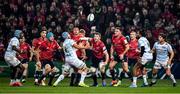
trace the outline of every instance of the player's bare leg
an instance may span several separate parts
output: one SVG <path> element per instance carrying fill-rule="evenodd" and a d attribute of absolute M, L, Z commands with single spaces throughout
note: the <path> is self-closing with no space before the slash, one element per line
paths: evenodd
<path fill-rule="evenodd" d="M 16 68 L 15 79 L 16 79 L 15 86 L 23 86 L 21 82 L 20 81 L 21 78 L 24 70 L 24 66 L 23 68 L 22 64 L 19 65 L 14 68 Z"/>
<path fill-rule="evenodd" d="M 11 78 L 11 80 L 9 86 L 13 86 L 16 80 L 15 77 L 16 71 L 18 69 L 12 66 L 10 68 L 12 69 Z"/>
<path fill-rule="evenodd" d="M 62 73 L 57 79 L 53 85 L 53 87 L 56 87 L 65 77 L 69 74 L 70 66 L 65 64 L 66 65 L 61 66 L 63 67 Z"/>
<path fill-rule="evenodd" d="M 141 71 L 140 67 L 141 69 L 141 64 L 140 63 L 136 63 L 134 67 L 133 68 L 133 80 L 130 86 L 130 87 L 135 88 L 137 87 L 137 79 L 140 71 Z"/>
<path fill-rule="evenodd" d="M 84 83 L 85 78 L 87 74 L 88 69 L 85 64 L 84 66 L 81 70 L 80 68 L 81 72 L 81 76 L 80 81 L 78 85 L 81 87 L 90 87 Z"/>
<path fill-rule="evenodd" d="M 169 68 L 165 68 L 166 72 L 166 75 L 170 77 L 170 78 L 173 82 L 173 87 L 176 87 L 176 81 L 173 74 L 171 73 L 171 69 Z M 153 68 L 152 80 L 149 86 L 154 86 L 152 85 L 156 84 L 157 80 L 156 78 L 157 78 L 158 69 Z"/>
<path fill-rule="evenodd" d="M 50 72 L 52 72 L 51 66 L 48 64 L 46 64 L 45 67 L 45 71 L 42 75 L 40 79 L 39 78 L 38 83 L 44 86 L 46 85 L 43 80 Z"/>
<path fill-rule="evenodd" d="M 26 81 L 27 74 L 28 68 L 28 64 L 22 64 L 24 68 L 24 69 L 22 77 L 22 82 L 25 83 Z"/>
<path fill-rule="evenodd" d="M 37 49 L 36 51 L 33 51 L 33 55 L 34 53 L 36 60 L 35 69 L 34 80 L 35 78 L 34 85 L 38 85 L 38 80 L 40 76 L 42 73 L 41 63 L 39 59 L 39 51 L 41 50 Z"/>
<path fill-rule="evenodd" d="M 64 73 L 60 75 L 53 85 L 53 87 L 56 87 L 60 81 L 61 82 L 69 73 L 65 72 Z"/>
<path fill-rule="evenodd" d="M 173 74 L 172 75 L 170 66 L 166 68 L 166 75 L 170 77 L 170 78 L 173 82 L 173 87 L 176 87 L 176 81 Z"/>
<path fill-rule="evenodd" d="M 146 69 L 144 65 L 141 66 L 142 70 L 141 68 L 142 72 L 143 76 L 142 74 L 143 78 L 143 80 L 144 82 L 142 86 L 140 87 L 147 87 L 148 86 L 147 75 Z"/>
<path fill-rule="evenodd" d="M 152 80 L 150 84 L 148 85 L 151 86 L 153 85 L 156 84 L 157 80 L 156 78 L 157 78 L 158 69 L 153 68 L 152 75 Z"/>

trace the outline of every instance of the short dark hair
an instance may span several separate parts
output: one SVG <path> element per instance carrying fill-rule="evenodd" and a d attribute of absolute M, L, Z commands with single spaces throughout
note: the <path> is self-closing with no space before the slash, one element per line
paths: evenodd
<path fill-rule="evenodd" d="M 80 29 L 80 33 L 84 33 L 85 35 L 86 31 L 84 29 Z"/>
<path fill-rule="evenodd" d="M 159 37 L 160 36 L 164 39 L 166 40 L 167 37 L 166 34 L 162 33 L 159 33 Z"/>
<path fill-rule="evenodd" d="M 117 27 L 114 29 L 117 29 L 121 31 L 123 30 L 122 27 Z"/>
<path fill-rule="evenodd" d="M 139 29 L 138 31 L 141 36 L 145 37 L 146 35 L 143 29 Z"/>
<path fill-rule="evenodd" d="M 99 35 L 101 38 L 101 34 L 99 32 L 95 32 L 94 35 Z"/>

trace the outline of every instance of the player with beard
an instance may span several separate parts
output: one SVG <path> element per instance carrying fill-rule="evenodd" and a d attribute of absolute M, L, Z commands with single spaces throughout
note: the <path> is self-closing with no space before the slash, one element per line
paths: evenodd
<path fill-rule="evenodd" d="M 109 63 L 110 72 L 112 76 L 112 80 L 111 85 L 113 86 L 117 86 L 121 84 L 122 79 L 124 75 L 124 73 L 128 73 L 127 74 L 129 77 L 130 78 L 132 77 L 130 72 L 128 68 L 128 62 L 127 55 L 126 55 L 129 49 L 129 45 L 127 41 L 126 36 L 125 38 L 122 34 L 122 28 L 118 27 L 116 27 L 114 33 L 112 37 L 112 43 L 110 51 L 110 65 Z M 120 61 L 123 69 L 123 71 L 121 73 L 120 77 L 118 81 L 116 80 L 114 68 L 117 63 L 119 63 Z"/>

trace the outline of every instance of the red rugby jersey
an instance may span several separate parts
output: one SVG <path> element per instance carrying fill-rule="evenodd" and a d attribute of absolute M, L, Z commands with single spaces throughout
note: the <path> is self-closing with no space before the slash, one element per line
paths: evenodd
<path fill-rule="evenodd" d="M 134 40 L 130 40 L 130 43 L 129 41 L 130 48 L 127 54 L 128 58 L 137 59 L 139 55 L 139 52 L 137 51 L 138 49 L 138 40 L 136 39 Z"/>
<path fill-rule="evenodd" d="M 39 48 L 39 47 L 43 42 L 47 41 L 47 38 L 44 38 L 44 39 L 40 37 L 40 38 L 33 39 L 32 46 L 36 47 L 35 48 L 35 49 Z"/>
<path fill-rule="evenodd" d="M 81 34 L 75 35 L 74 36 L 72 32 L 71 35 L 71 39 L 73 39 L 77 44 L 81 42 L 83 42 L 84 46 L 85 44 L 85 42 L 80 40 L 81 37 L 82 39 L 83 35 Z M 83 54 L 81 50 L 79 48 L 76 52 L 77 55 L 80 59 L 82 55 Z"/>
<path fill-rule="evenodd" d="M 94 46 L 92 48 L 93 54 L 96 58 L 100 58 L 99 59 L 104 57 L 104 51 L 106 50 L 106 46 L 105 45 L 101 40 L 96 42 L 95 42 L 93 38 L 91 41 L 91 44 Z"/>
<path fill-rule="evenodd" d="M 40 60 L 53 60 L 54 52 L 60 48 L 60 47 L 56 40 L 55 40 L 51 42 L 49 41 L 43 42 L 40 47 L 39 47 L 41 51 L 40 54 Z"/>
<path fill-rule="evenodd" d="M 20 51 L 21 49 L 24 53 L 19 54 L 19 58 L 22 59 L 29 59 L 29 55 L 30 53 L 29 52 L 31 47 L 30 46 L 28 43 L 20 43 Z"/>
<path fill-rule="evenodd" d="M 112 38 L 112 42 L 114 49 L 117 54 L 118 55 L 122 54 L 125 50 L 125 45 L 128 44 L 127 39 L 123 36 L 117 37 L 113 35 Z"/>

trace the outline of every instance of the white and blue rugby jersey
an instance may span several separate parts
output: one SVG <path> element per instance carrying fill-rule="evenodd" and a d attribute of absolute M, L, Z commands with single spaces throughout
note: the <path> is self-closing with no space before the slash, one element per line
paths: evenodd
<path fill-rule="evenodd" d="M 150 44 L 148 40 L 144 37 L 141 37 L 138 41 L 138 47 L 140 50 L 142 45 L 143 46 L 145 47 L 145 52 L 149 52 L 151 49 L 150 48 Z"/>
<path fill-rule="evenodd" d="M 156 60 L 161 61 L 167 61 L 165 60 L 169 59 L 168 53 L 172 51 L 173 51 L 172 47 L 169 43 L 165 42 L 164 44 L 160 44 L 159 42 L 156 42 L 153 47 L 154 50 L 155 48 L 156 54 Z"/>
<path fill-rule="evenodd" d="M 66 57 L 71 58 L 77 58 L 76 50 L 77 49 L 73 47 L 73 43 L 74 45 L 75 41 L 71 39 L 66 39 L 63 43 L 63 51 L 64 49 L 65 58 L 68 58 Z"/>
<path fill-rule="evenodd" d="M 11 38 L 11 39 L 6 50 L 5 55 L 6 56 L 12 56 L 16 57 L 16 51 L 11 48 L 14 46 L 16 46 L 16 49 L 17 47 L 18 49 L 20 44 L 18 38 L 15 37 Z"/>

